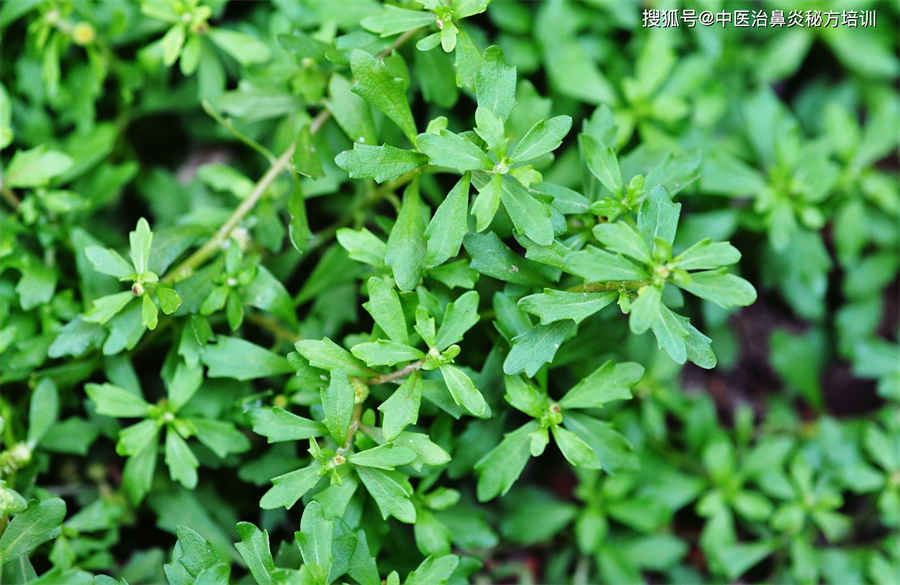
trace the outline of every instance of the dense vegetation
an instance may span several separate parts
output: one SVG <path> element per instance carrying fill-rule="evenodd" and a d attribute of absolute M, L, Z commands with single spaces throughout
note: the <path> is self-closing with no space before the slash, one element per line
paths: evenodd
<path fill-rule="evenodd" d="M 272 0 L 6 0 L 0 11 L 0 584 L 229 584 L 689 583 L 755 582 L 895 585 L 900 581 L 900 352 L 898 348 L 900 3 L 856 3 L 877 13 L 877 27 L 644 27 L 638 0 L 397 0 Z"/>

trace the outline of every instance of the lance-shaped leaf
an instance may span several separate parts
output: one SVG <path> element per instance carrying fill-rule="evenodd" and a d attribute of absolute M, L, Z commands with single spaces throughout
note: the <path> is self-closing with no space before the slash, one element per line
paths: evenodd
<path fill-rule="evenodd" d="M 416 453 L 409 448 L 388 443 L 354 453 L 349 457 L 349 461 L 353 464 L 368 467 L 387 470 L 393 470 L 395 467 L 411 463 L 416 457 Z"/>
<path fill-rule="evenodd" d="M 355 402 L 355 390 L 347 375 L 341 370 L 332 370 L 329 387 L 321 390 L 322 407 L 325 415 L 324 424 L 335 441 L 342 446 L 347 438 L 350 424 L 352 419 Z"/>
<path fill-rule="evenodd" d="M 754 287 L 748 281 L 730 273 L 725 273 L 724 269 L 690 273 L 690 281 L 678 284 L 680 287 L 700 297 L 711 301 L 724 308 L 746 306 L 755 302 L 757 296 Z"/>
<path fill-rule="evenodd" d="M 506 434 L 502 441 L 476 463 L 475 469 L 479 474 L 477 489 L 477 497 L 480 502 L 488 501 L 499 495 L 505 495 L 519 477 L 531 455 L 530 453 L 531 433 L 539 429 L 539 424 L 532 420 L 516 430 Z"/>
<path fill-rule="evenodd" d="M 61 498 L 49 498 L 38 501 L 33 501 L 25 511 L 15 515 L 0 537 L 0 559 L 4 562 L 11 561 L 28 554 L 43 543 L 51 539 L 57 534 L 66 512 L 66 504 Z"/>
<path fill-rule="evenodd" d="M 393 516 L 402 522 L 414 523 L 416 519 L 416 511 L 414 505 L 409 499 L 413 492 L 412 488 L 406 476 L 397 471 L 389 471 L 366 467 L 357 467 L 356 471 L 369 493 L 375 501 L 383 519 Z"/>
<path fill-rule="evenodd" d="M 391 366 L 403 362 L 413 361 L 424 358 L 425 354 L 416 348 L 407 345 L 389 341 L 382 340 L 378 340 L 374 342 L 366 342 L 358 344 L 351 348 L 351 353 L 356 357 L 362 360 L 369 366 Z"/>
<path fill-rule="evenodd" d="M 380 183 L 399 176 L 427 163 L 429 158 L 418 152 L 397 148 L 389 145 L 375 146 L 355 143 L 352 150 L 343 151 L 335 157 L 335 163 L 341 168 L 348 172 L 350 178 L 371 178 Z"/>
<path fill-rule="evenodd" d="M 90 246 L 84 250 L 86 256 L 96 270 L 105 274 L 119 278 L 127 277 L 134 274 L 135 270 L 129 263 L 116 252 L 110 249 L 97 246 Z"/>
<path fill-rule="evenodd" d="M 364 18 L 360 24 L 368 30 L 379 34 L 384 37 L 399 34 L 411 30 L 427 26 L 435 22 L 436 16 L 431 12 L 406 9 L 391 5 L 385 5 L 383 10 L 378 14 Z"/>
<path fill-rule="evenodd" d="M 643 375 L 644 369 L 641 365 L 634 362 L 616 363 L 612 361 L 607 361 L 572 387 L 560 401 L 560 405 L 564 408 L 592 408 L 601 406 L 608 402 L 631 398 L 631 388 Z"/>
<path fill-rule="evenodd" d="M 574 322 L 570 320 L 564 320 L 545 325 L 539 325 L 516 337 L 503 365 L 504 374 L 512 375 L 524 372 L 528 377 L 533 377 L 544 364 L 551 362 L 560 346 L 569 336 L 575 328 Z"/>
<path fill-rule="evenodd" d="M 285 357 L 269 350 L 240 338 L 219 335 L 215 344 L 206 345 L 201 355 L 202 362 L 209 367 L 208 377 L 228 377 L 240 380 L 246 380 L 290 373 L 294 373 L 294 368 Z"/>
<path fill-rule="evenodd" d="M 378 408 L 383 414 L 383 433 L 386 440 L 391 440 L 397 437 L 405 427 L 416 423 L 418 416 L 424 386 L 420 382 L 420 375 L 418 371 L 413 371 L 404 381 Z"/>
<path fill-rule="evenodd" d="M 430 267 L 437 266 L 458 255 L 464 237 L 468 231 L 468 222 L 469 174 L 465 174 L 449 192 L 444 200 L 439 206 L 427 227 L 425 233 L 427 240 L 425 264 Z"/>
<path fill-rule="evenodd" d="M 549 245 L 553 242 L 554 231 L 549 207 L 537 199 L 515 178 L 505 173 L 502 177 L 501 190 L 501 200 L 515 227 L 536 243 L 540 245 Z"/>
<path fill-rule="evenodd" d="M 89 383 L 85 385 L 85 392 L 97 406 L 97 413 L 115 417 L 141 417 L 146 415 L 151 406 L 139 396 L 120 387 L 107 383 L 101 384 Z"/>
<path fill-rule="evenodd" d="M 451 168 L 461 172 L 484 169 L 490 169 L 493 165 L 491 159 L 476 145 L 464 136 L 455 134 L 445 129 L 436 134 L 424 133 L 419 135 L 417 144 L 420 150 L 427 155 L 433 165 Z"/>
<path fill-rule="evenodd" d="M 565 115 L 561 115 L 545 120 L 540 120 L 532 126 L 523 138 L 518 142 L 510 155 L 511 159 L 519 164 L 535 159 L 553 151 L 560 146 L 563 139 L 572 127 L 572 117 Z"/>
<path fill-rule="evenodd" d="M 179 482 L 189 489 L 195 489 L 197 482 L 197 473 L 198 461 L 188 445 L 173 428 L 169 428 L 166 433 L 165 448 L 165 462 L 169 468 L 171 479 Z"/>
<path fill-rule="evenodd" d="M 414 121 L 406 94 L 408 80 L 396 76 L 385 64 L 383 60 L 376 58 L 363 50 L 355 49 L 350 53 L 350 63 L 354 81 L 352 90 L 381 111 L 396 123 L 414 145 L 416 141 L 416 130 Z"/>
<path fill-rule="evenodd" d="M 464 334 L 479 321 L 478 309 L 479 297 L 477 291 L 468 291 L 452 302 L 447 304 L 443 318 L 435 340 L 435 347 L 440 351 L 461 340 Z"/>
<path fill-rule="evenodd" d="M 422 275 L 427 247 L 425 236 L 425 231 L 428 220 L 428 211 L 422 203 L 419 194 L 418 185 L 415 180 L 405 190 L 400 211 L 387 241 L 385 263 L 391 267 L 394 278 L 401 292 L 412 290 L 418 283 Z"/>
<path fill-rule="evenodd" d="M 391 340 L 400 344 L 406 344 L 408 336 L 405 318 L 399 297 L 394 289 L 390 280 L 372 276 L 367 282 L 367 288 L 370 300 L 362 305 L 368 311 L 376 323 L 388 336 Z"/>
<path fill-rule="evenodd" d="M 504 120 L 508 117 L 515 103 L 516 69 L 504 62 L 502 50 L 495 45 L 487 48 L 483 55 L 483 60 L 480 69 L 475 77 L 475 92 L 478 106 L 490 109 L 499 117 Z"/>
<path fill-rule="evenodd" d="M 282 507 L 289 509 L 304 495 L 316 485 L 321 477 L 320 473 L 321 467 L 319 463 L 314 461 L 308 466 L 276 477 L 272 479 L 273 486 L 261 497 L 260 504 L 261 509 L 271 509 Z"/>
<path fill-rule="evenodd" d="M 638 232 L 624 221 L 617 221 L 612 223 L 598 224 L 593 229 L 594 236 L 607 248 L 645 264 L 651 263 L 650 250 Z"/>
<path fill-rule="evenodd" d="M 618 296 L 615 292 L 590 293 L 586 292 L 569 292 L 550 289 L 545 289 L 544 293 L 528 295 L 519 300 L 518 306 L 524 310 L 539 317 L 542 325 L 562 320 L 571 319 L 577 324 L 612 303 Z"/>
<path fill-rule="evenodd" d="M 566 272 L 580 276 L 591 282 L 642 280 L 647 278 L 648 274 L 644 269 L 625 257 L 602 250 L 594 246 L 588 245 L 585 249 L 569 253 L 563 258 Z"/>
<path fill-rule="evenodd" d="M 324 435 L 325 429 L 321 423 L 310 419 L 293 414 L 280 407 L 258 408 L 251 411 L 250 415 L 253 431 L 268 438 L 269 443 L 306 439 Z"/>
<path fill-rule="evenodd" d="M 296 343 L 295 347 L 300 355 L 307 359 L 312 366 L 326 370 L 339 369 L 352 376 L 367 377 L 375 375 L 374 371 L 369 369 L 358 359 L 345 349 L 335 343 L 330 338 L 326 337 L 320 340 L 301 340 Z"/>
<path fill-rule="evenodd" d="M 455 366 L 448 364 L 440 366 L 440 370 L 445 383 L 454 401 L 476 417 L 485 418 L 490 417 L 491 411 L 483 396 L 466 373 Z"/>
<path fill-rule="evenodd" d="M 674 260 L 680 268 L 687 270 L 695 270 L 712 269 L 733 264 L 739 261 L 742 254 L 728 242 L 712 242 L 708 237 L 696 243 L 677 256 Z"/>

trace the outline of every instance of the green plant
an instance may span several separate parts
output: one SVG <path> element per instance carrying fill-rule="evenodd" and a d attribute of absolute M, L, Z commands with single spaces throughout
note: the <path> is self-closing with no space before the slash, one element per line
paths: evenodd
<path fill-rule="evenodd" d="M 24 0 L 0 6 L 0 214 L 0 584 L 210 583 L 408 585 L 478 582 L 618 583 L 675 582 L 893 583 L 900 579 L 900 425 L 900 369 L 897 316 L 900 108 L 897 5 L 877 2 L 877 29 L 641 28 L 639 2 L 452 0 L 239 3 L 222 0 Z"/>

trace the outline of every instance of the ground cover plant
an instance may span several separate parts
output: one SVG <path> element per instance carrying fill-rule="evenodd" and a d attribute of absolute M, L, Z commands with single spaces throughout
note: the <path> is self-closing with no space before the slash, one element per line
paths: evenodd
<path fill-rule="evenodd" d="M 835 9 L 838 26 L 827 25 L 830 6 L 747 3 L 747 11 L 799 10 L 802 26 L 658 26 L 661 11 L 691 6 L 597 0 L 396 0 L 229 2 L 219 0 L 14 0 L 0 3 L 0 584 L 93 584 L 427 585 L 473 583 L 678 583 L 895 584 L 900 582 L 900 372 L 898 333 L 900 77 L 900 3 L 864 1 Z M 851 26 L 864 11 L 875 11 L 878 26 Z M 731 3 L 710 2 L 703 9 L 733 12 Z"/>

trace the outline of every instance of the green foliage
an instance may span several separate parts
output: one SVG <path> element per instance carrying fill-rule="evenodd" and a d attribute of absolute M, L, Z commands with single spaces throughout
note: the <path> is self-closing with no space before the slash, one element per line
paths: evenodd
<path fill-rule="evenodd" d="M 893 584 L 900 580 L 900 377 L 897 316 L 900 116 L 897 5 L 876 1 L 878 27 L 641 27 L 642 2 L 435 0 L 243 3 L 209 0 L 18 0 L 0 6 L 0 191 L 0 583 L 70 584 L 457 585 L 468 582 Z"/>

